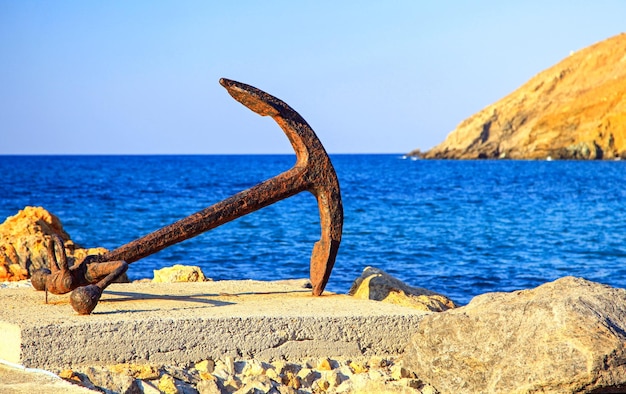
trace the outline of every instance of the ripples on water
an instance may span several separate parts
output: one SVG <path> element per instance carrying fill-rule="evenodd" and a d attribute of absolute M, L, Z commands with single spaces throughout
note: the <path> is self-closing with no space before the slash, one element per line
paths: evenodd
<path fill-rule="evenodd" d="M 345 212 L 344 236 L 337 261 L 327 289 L 344 293 L 366 265 L 379 267 L 409 283 L 444 293 L 459 302 L 466 303 L 475 295 L 489 291 L 506 291 L 532 287 L 565 275 L 574 275 L 626 288 L 626 162 L 454 161 L 403 161 L 399 155 L 332 155 L 341 185 Z M 0 170 L 4 177 L 0 189 L 0 221 L 28 205 L 43 206 L 60 218 L 71 237 L 82 246 L 102 246 L 112 249 L 202 209 L 292 167 L 296 157 L 288 155 L 230 156 L 0 156 Z M 132 264 L 128 272 L 131 279 L 152 276 L 152 270 L 177 263 L 198 265 L 213 279 L 252 279 L 267 280 L 308 276 L 308 263 L 313 244 L 319 237 L 319 215 L 314 197 L 305 192 L 227 224 Z"/>

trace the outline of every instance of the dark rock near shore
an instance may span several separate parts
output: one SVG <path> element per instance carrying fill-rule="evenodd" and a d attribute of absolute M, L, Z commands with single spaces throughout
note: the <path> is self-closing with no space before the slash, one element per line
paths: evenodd
<path fill-rule="evenodd" d="M 404 365 L 442 393 L 477 392 L 502 393 L 551 392 L 567 393 L 599 392 L 626 392 L 626 290 L 614 288 L 574 277 L 566 277 L 533 289 L 506 293 L 489 293 L 476 297 L 466 306 L 425 317 L 420 323 L 418 332 L 411 340 L 402 357 Z"/>
<path fill-rule="evenodd" d="M 440 312 L 456 307 L 455 303 L 445 296 L 424 288 L 410 286 L 385 272 L 377 268 L 371 267 L 366 267 L 360 277 L 356 278 L 348 294 L 356 298 L 380 301 L 402 306 L 405 306 L 428 312 Z"/>

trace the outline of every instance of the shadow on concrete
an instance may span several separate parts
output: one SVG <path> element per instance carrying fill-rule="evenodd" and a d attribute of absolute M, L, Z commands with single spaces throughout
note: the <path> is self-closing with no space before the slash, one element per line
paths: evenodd
<path fill-rule="evenodd" d="M 118 297 L 116 298 L 112 298 L 108 297 L 99 301 L 104 303 L 145 300 L 162 300 L 182 302 L 191 302 L 209 304 L 212 306 L 223 306 L 232 305 L 236 303 L 205 298 L 208 297 L 216 297 L 220 295 L 216 294 L 208 294 L 204 293 L 198 294 L 173 295 L 165 294 L 154 294 L 134 292 L 128 292 L 105 290 L 106 294 L 110 296 L 113 295 Z"/>

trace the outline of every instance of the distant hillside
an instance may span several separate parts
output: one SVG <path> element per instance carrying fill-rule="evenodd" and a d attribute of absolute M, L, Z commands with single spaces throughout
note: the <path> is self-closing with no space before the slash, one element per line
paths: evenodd
<path fill-rule="evenodd" d="M 626 158 L 626 34 L 622 33 L 574 53 L 556 65 L 538 74 L 514 92 L 465 120 L 440 144 L 421 156 L 428 158 L 468 159 L 487 158 L 528 159 L 605 159 Z"/>

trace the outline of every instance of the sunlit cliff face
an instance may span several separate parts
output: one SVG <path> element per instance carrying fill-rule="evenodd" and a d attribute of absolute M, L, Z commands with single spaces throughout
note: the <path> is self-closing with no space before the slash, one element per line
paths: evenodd
<path fill-rule="evenodd" d="M 428 158 L 477 159 L 483 158 L 504 159 L 626 159 L 626 32 L 571 54 L 556 65 L 538 74 L 514 92 L 465 120 L 439 145 L 424 154 Z"/>

